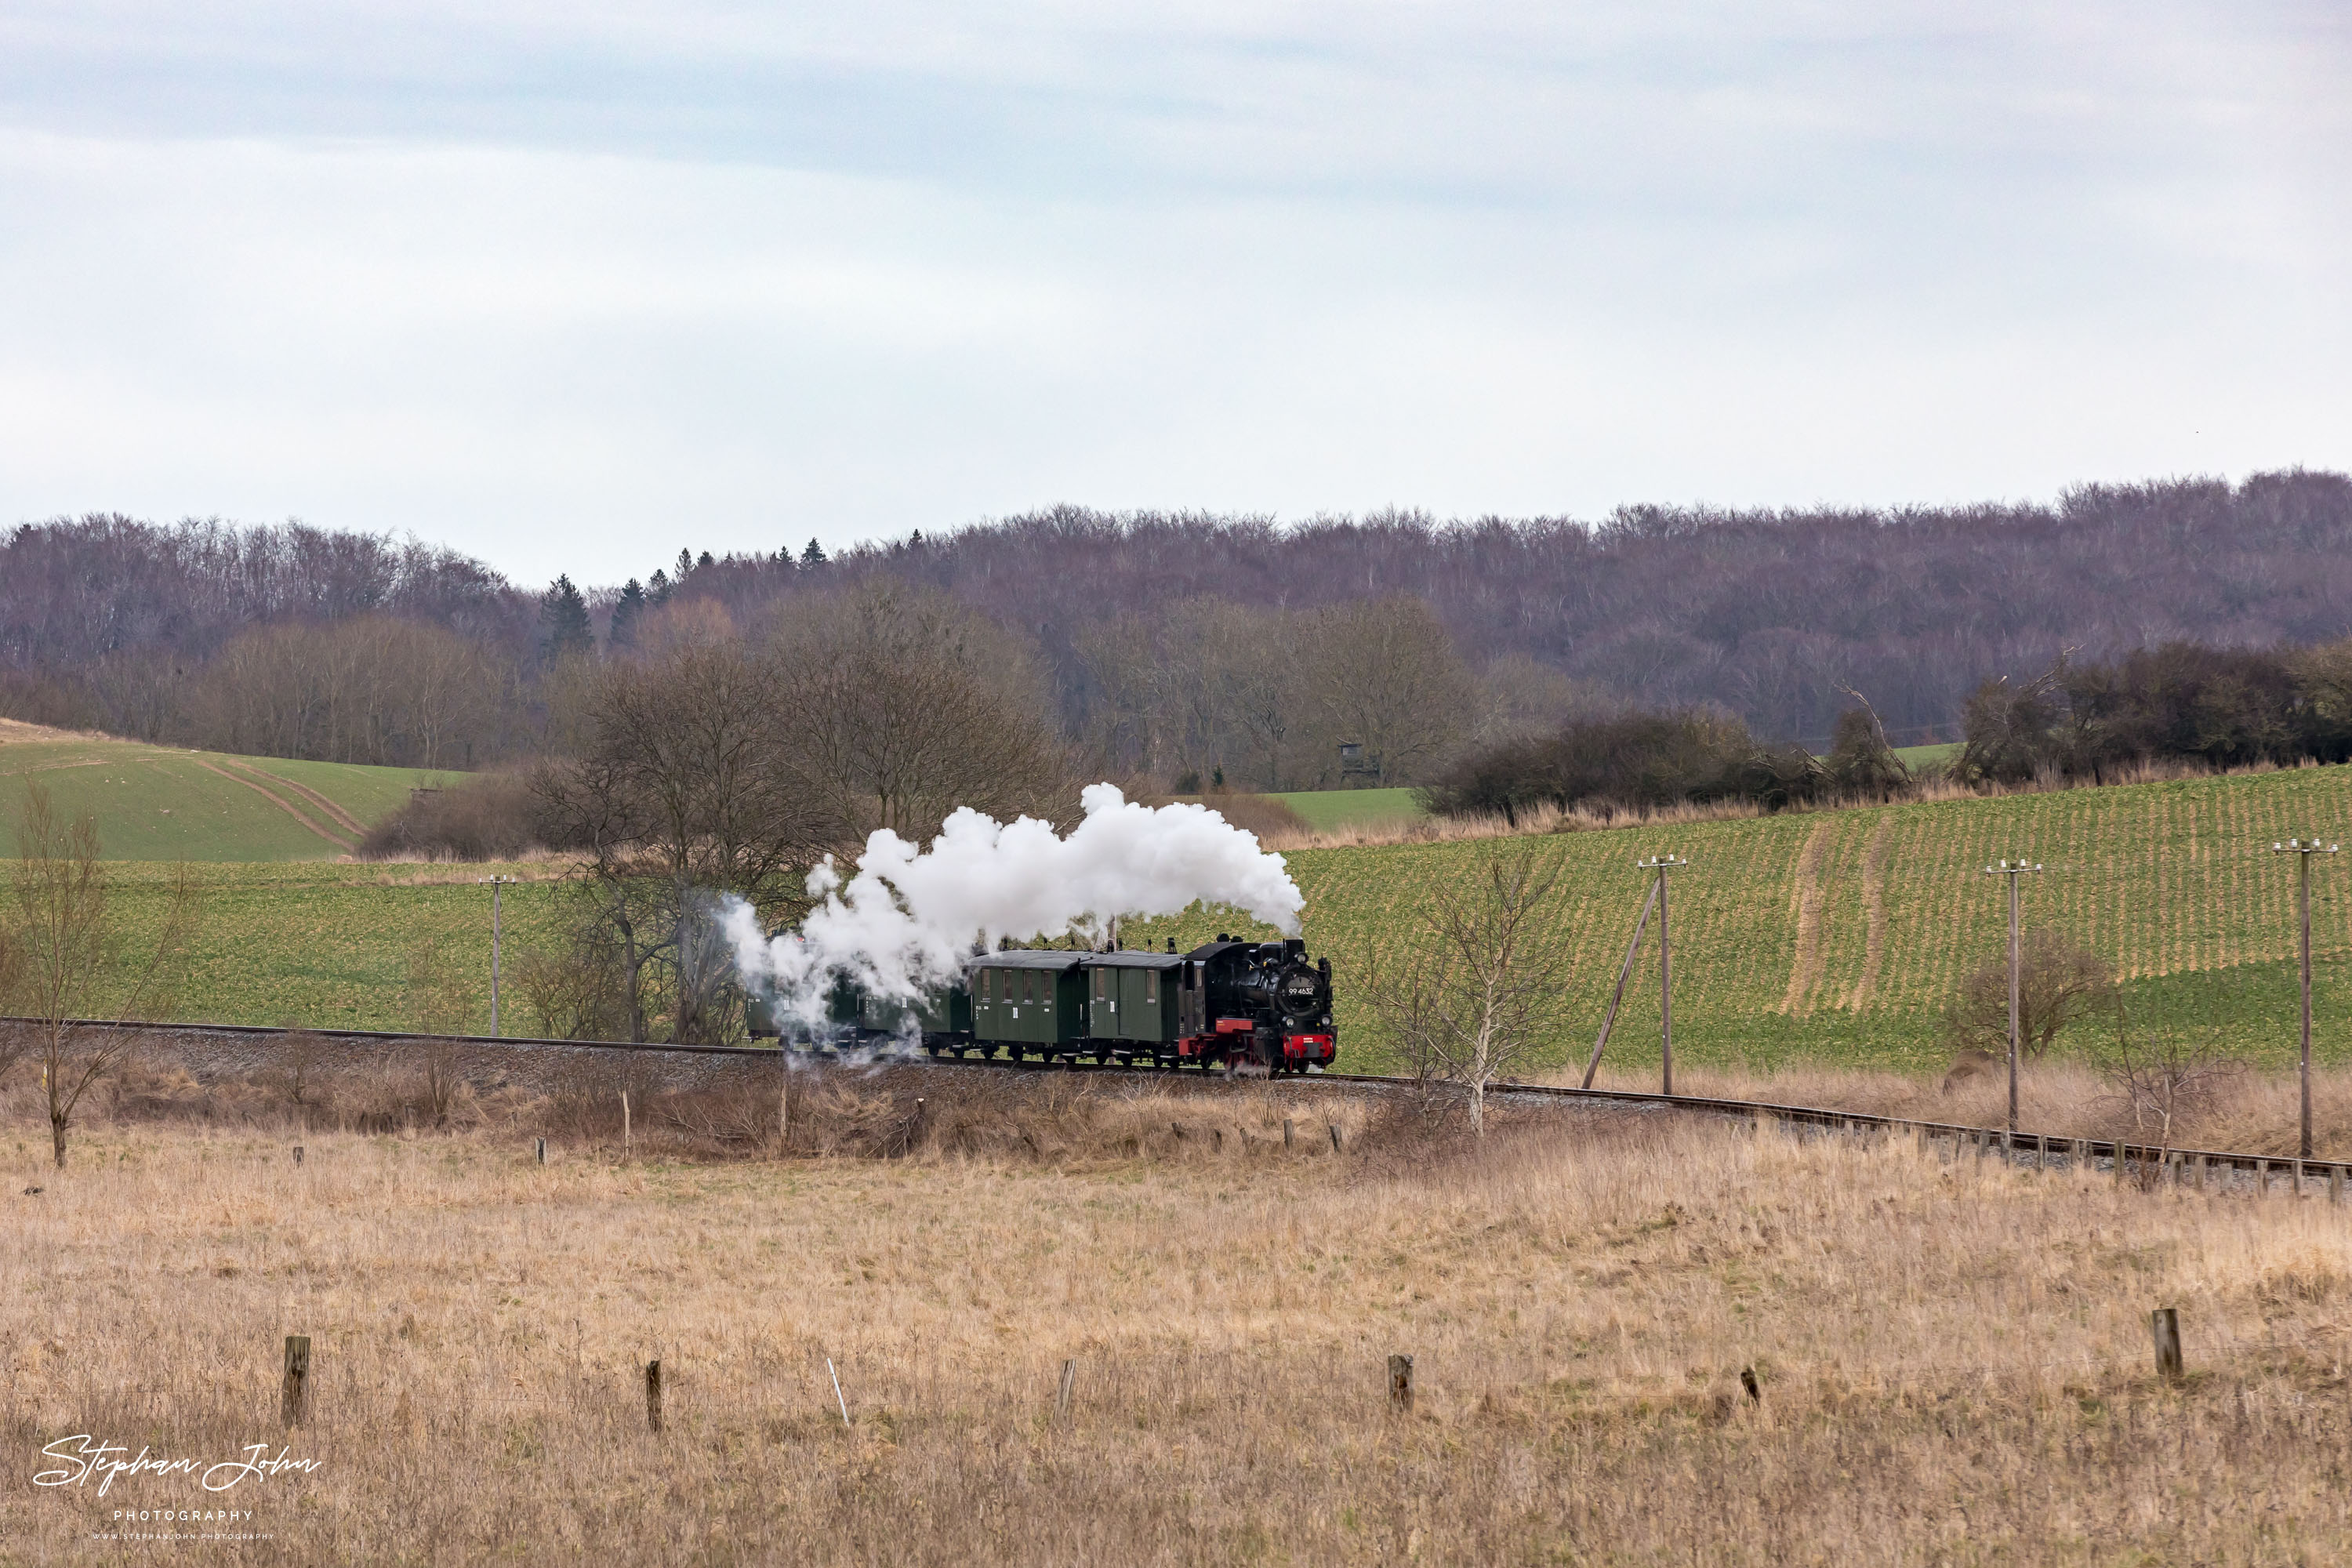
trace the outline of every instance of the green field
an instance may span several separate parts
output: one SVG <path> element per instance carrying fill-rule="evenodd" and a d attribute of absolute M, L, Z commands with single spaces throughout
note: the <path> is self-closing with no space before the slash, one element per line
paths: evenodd
<path fill-rule="evenodd" d="M 1286 804 L 1317 831 L 1409 822 L 1424 816 L 1412 787 L 1381 789 L 1314 791 L 1279 794 L 1270 796 Z"/>
<path fill-rule="evenodd" d="M 1674 882 L 1676 1043 L 1686 1060 L 1767 1063 L 1796 1057 L 1921 1068 L 1941 1063 L 1938 1015 L 1964 972 L 2004 950 L 2003 902 L 1987 861 L 2022 855 L 2048 868 L 2023 886 L 2027 922 L 2055 927 L 2111 958 L 2142 1024 L 2210 1034 L 2249 1060 L 2284 1062 L 2295 1047 L 2292 865 L 2269 851 L 2273 839 L 2317 832 L 2352 837 L 2352 768 L 2328 767 L 2237 777 L 1542 837 L 1534 842 L 1564 860 L 1574 894 L 1565 915 L 1577 953 L 1573 994 L 1549 1048 L 1553 1062 L 1582 1058 L 1647 886 L 1635 858 L 1668 849 L 1693 862 Z M 214 866 L 205 959 L 183 1004 L 185 1015 L 232 1021 L 403 1027 L 399 986 L 410 944 L 427 934 L 476 962 L 480 1017 L 487 1018 L 488 897 L 474 881 L 488 867 L 313 865 Z M 1360 995 L 1349 984 L 1369 947 L 1417 929 L 1433 890 L 1527 839 L 1294 851 L 1286 858 L 1307 896 L 1307 938 L 1339 970 L 1343 1047 L 1352 1066 L 1381 1066 L 1367 1047 Z M 2352 1062 L 2352 861 L 2321 861 L 2313 868 L 2319 1054 Z M 1613 1063 L 1654 1062 L 1657 1038 L 1654 930 L 1610 1052 Z M 541 879 L 508 892 L 509 952 L 552 938 L 556 887 L 545 865 L 519 868 Z M 1188 946 L 1219 931 L 1253 929 L 1236 915 L 1198 910 L 1183 918 L 1126 926 L 1130 941 Z M 160 907 L 163 867 L 117 867 L 125 914 L 143 925 Z M 510 998 L 509 1032 L 523 1026 Z"/>
<path fill-rule="evenodd" d="M 508 959 L 534 945 L 553 944 L 559 884 L 549 866 L 312 864 L 202 865 L 203 913 L 197 959 L 173 1006 L 176 1016 L 218 1022 L 357 1028 L 412 1027 L 400 997 L 410 953 L 420 941 L 436 941 L 451 961 L 478 970 L 471 1029 L 488 1029 L 492 890 L 477 880 L 496 874 L 530 879 L 503 889 L 501 923 Z M 110 866 L 110 883 L 130 952 L 136 957 L 164 909 L 173 868 L 152 862 Z M 503 1033 L 524 1033 L 526 1018 L 511 993 L 504 1000 Z M 6 880 L 7 863 L 0 860 L 0 885 Z"/>
<path fill-rule="evenodd" d="M 349 852 L 371 826 L 406 802 L 413 786 L 443 784 L 461 775 L 440 772 L 235 756 L 0 725 L 0 819 L 13 824 L 25 780 L 47 787 L 59 814 L 70 817 L 89 811 L 100 820 L 103 852 L 111 859 L 136 861 L 274 862 L 328 859 Z"/>
<path fill-rule="evenodd" d="M 1632 861 L 1664 849 L 1694 862 L 1675 878 L 1673 899 L 1677 1052 L 1697 1060 L 1769 1062 L 1791 1057 L 1918 1067 L 1944 1061 L 1938 1019 L 1963 973 L 2005 950 L 2004 906 L 1988 861 L 2023 855 L 2048 868 L 2023 887 L 2027 923 L 2051 925 L 2108 957 L 2125 982 L 2132 1016 L 2149 1026 L 2210 1032 L 2248 1059 L 2284 1061 L 2296 1041 L 2291 866 L 2269 850 L 2273 839 L 2318 832 L 2352 836 L 2352 769 L 2333 767 L 2134 786 L 1552 836 L 1540 841 L 1565 862 L 1575 894 L 1568 916 L 1576 954 L 1576 997 L 1549 1048 L 1554 1062 L 1588 1051 L 1647 886 Z M 1343 979 L 1368 949 L 1415 926 L 1434 888 L 1524 840 L 1294 851 L 1286 857 L 1307 898 L 1307 936 L 1340 969 L 1343 1030 L 1364 1018 Z M 2313 898 L 2319 1051 L 2333 1060 L 2352 1060 L 2352 862 L 2316 865 Z M 1654 931 L 1610 1050 L 1612 1062 L 1657 1059 Z M 1139 940 L 1191 942 L 1248 921 L 1212 915 L 1129 927 Z"/>
<path fill-rule="evenodd" d="M 1895 754 L 1906 765 L 1916 773 L 1925 770 L 1940 770 L 1964 749 L 1961 742 L 1942 742 L 1895 748 Z"/>

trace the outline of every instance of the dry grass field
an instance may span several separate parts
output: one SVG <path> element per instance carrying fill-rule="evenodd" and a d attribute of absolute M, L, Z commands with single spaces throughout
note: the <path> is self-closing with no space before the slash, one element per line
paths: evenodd
<path fill-rule="evenodd" d="M 629 1161 L 609 1126 L 549 1100 L 468 1101 L 457 1131 L 394 1137 L 173 1119 L 96 1124 L 56 1173 L 22 1091 L 0 1129 L 7 1223 L 0 1230 L 0 1561 L 1237 1563 L 2331 1563 L 2352 1552 L 2351 1215 L 2316 1200 L 2119 1190 L 2102 1175 L 2029 1172 L 1647 1113 L 1505 1118 L 1482 1148 L 1428 1121 L 1339 1100 L 1344 1153 L 1298 1100 L 1042 1083 L 967 1095 L 920 1071 L 804 1094 L 780 1156 L 773 1117 L 730 1142 L 727 1106 L 641 1117 Z M 208 1497 L 181 1475 L 37 1489 L 43 1448 L 76 1433 L 211 1463 L 263 1442 L 319 1464 Z M 251 1532 L 247 1542 L 113 1541 L 116 1510 L 249 1509 L 250 1521 L 131 1528 Z M 290 1436 L 277 1422 L 284 1334 L 311 1336 L 313 1415 Z M 2179 1309 L 2189 1376 L 2176 1386 L 2153 1375 L 2147 1311 Z M 1383 1368 L 1391 1352 L 1416 1357 L 1415 1409 L 1387 1409 Z M 642 1368 L 661 1360 L 666 1429 L 647 1430 Z M 1069 1408 L 1056 1409 L 1063 1361 L 1076 1363 Z M 543 1168 L 530 1137 L 559 1134 Z M 909 1080 L 931 1101 L 910 1121 Z M 1286 1150 L 1281 1116 L 1307 1121 Z"/>

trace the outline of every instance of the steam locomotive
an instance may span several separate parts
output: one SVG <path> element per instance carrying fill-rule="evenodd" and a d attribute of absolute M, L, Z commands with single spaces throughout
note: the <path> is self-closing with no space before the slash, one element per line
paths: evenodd
<path fill-rule="evenodd" d="M 1191 952 L 1109 951 L 1013 950 L 977 954 L 967 961 L 961 981 L 913 1005 L 874 997 L 844 980 L 830 994 L 826 1026 L 817 1032 L 793 1028 L 786 1044 L 809 1047 L 868 1046 L 916 1038 L 931 1056 L 1076 1060 L 1281 1073 L 1328 1067 L 1336 1056 L 1330 961 L 1308 961 L 1302 940 L 1250 942 L 1223 934 Z M 754 995 L 746 1004 L 754 1037 L 783 1035 L 771 998 Z"/>

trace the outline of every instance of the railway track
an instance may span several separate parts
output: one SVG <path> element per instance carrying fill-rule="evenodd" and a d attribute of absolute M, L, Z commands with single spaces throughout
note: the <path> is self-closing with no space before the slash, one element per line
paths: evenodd
<path fill-rule="evenodd" d="M 1911 1136 L 1924 1147 L 1935 1141 L 2038 1165 L 2069 1162 L 2144 1171 L 2161 1165 L 2169 1180 L 2204 1182 L 2209 1173 L 2252 1175 L 2266 1189 L 2273 1176 L 2283 1176 L 2299 1192 L 2306 1180 L 2325 1181 L 2330 1200 L 2341 1203 L 2352 1177 L 2352 1162 L 2337 1162 L 2134 1143 L 2116 1140 L 2083 1140 L 1819 1107 L 1628 1090 L 1583 1089 L 1503 1080 L 1488 1092 L 1509 1102 L 1568 1101 L 1648 1108 L 1856 1136 Z M 470 1048 L 630 1053 L 745 1059 L 771 1048 L 499 1037 L 430 1036 L 408 1032 L 296 1028 L 209 1023 L 71 1020 L 69 1028 L 128 1031 L 187 1037 L 220 1037 L 262 1040 L 295 1035 L 381 1046 L 427 1043 Z M 905 1063 L 950 1069 L 1110 1075 L 1148 1080 L 1171 1078 L 1171 1069 L 1110 1064 L 908 1057 Z M 1312 1072 L 1278 1080 L 1289 1088 L 1349 1088 L 1393 1090 L 1412 1086 L 1414 1080 L 1394 1076 Z M 38 1026 L 39 1020 L 0 1016 L 0 1024 Z M 1181 1081 L 1207 1084 L 1218 1079 L 1187 1074 Z"/>

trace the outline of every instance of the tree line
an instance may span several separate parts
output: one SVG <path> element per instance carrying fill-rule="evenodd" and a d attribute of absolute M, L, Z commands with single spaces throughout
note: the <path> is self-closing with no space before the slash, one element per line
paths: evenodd
<path fill-rule="evenodd" d="M 2252 649 L 2174 641 L 2101 661 L 2063 653 L 2041 673 L 2018 682 L 2000 676 L 1979 684 L 1964 700 L 1960 752 L 1934 773 L 1969 786 L 2109 782 L 2151 763 L 2228 768 L 2352 761 L 2352 637 L 2311 646 Z M 1424 804 L 1440 815 L 1517 816 L 1538 806 L 1601 812 L 1737 799 L 1769 809 L 1823 801 L 1887 800 L 1910 794 L 1917 781 L 1893 748 L 1871 705 L 1852 691 L 1826 753 L 1759 742 L 1739 719 L 1714 709 L 1629 710 L 1580 718 L 1552 730 L 1466 751 L 1422 792 Z"/>
<path fill-rule="evenodd" d="M 1965 746 L 1953 772 L 1969 783 L 2012 783 L 2044 775 L 2097 783 L 2142 763 L 2183 761 L 2217 768 L 2352 760 L 2352 637 L 2305 647 L 2243 648 L 2173 641 L 2104 661 L 2063 655 L 2045 670 L 2026 680 L 1990 679 L 1969 694 L 1963 710 Z"/>
<path fill-rule="evenodd" d="M 163 527 L 114 516 L 54 520 L 0 533 L 0 713 L 225 749 L 257 744 L 346 760 L 475 763 L 541 750 L 580 682 L 574 665 L 728 628 L 755 637 L 829 600 L 878 584 L 929 591 L 990 622 L 1023 649 L 1055 730 L 1096 766 L 1277 788 L 1335 783 L 1427 783 L 1460 754 L 1622 708 L 1728 714 L 1770 743 L 1828 751 L 1847 689 L 1866 691 L 1894 742 L 1951 738 L 1972 693 L 1988 679 L 2029 684 L 2063 651 L 2095 664 L 2171 642 L 2243 649 L 2323 643 L 2352 630 L 2352 477 L 2293 469 L 2247 478 L 2078 487 L 2053 504 L 1752 511 L 1629 506 L 1594 523 L 1564 518 L 1437 520 L 1405 511 L 1278 526 L 1265 517 L 1057 509 L 827 552 L 815 544 L 721 555 L 690 550 L 618 587 L 560 582 L 535 595 L 457 552 L 384 536 L 194 521 Z M 428 716 L 400 705 L 408 690 L 462 694 L 466 712 Z M 456 683 L 407 674 L 471 658 L 480 677 Z M 381 621 L 437 633 L 394 646 Z M 370 689 L 362 668 L 395 671 Z"/>

